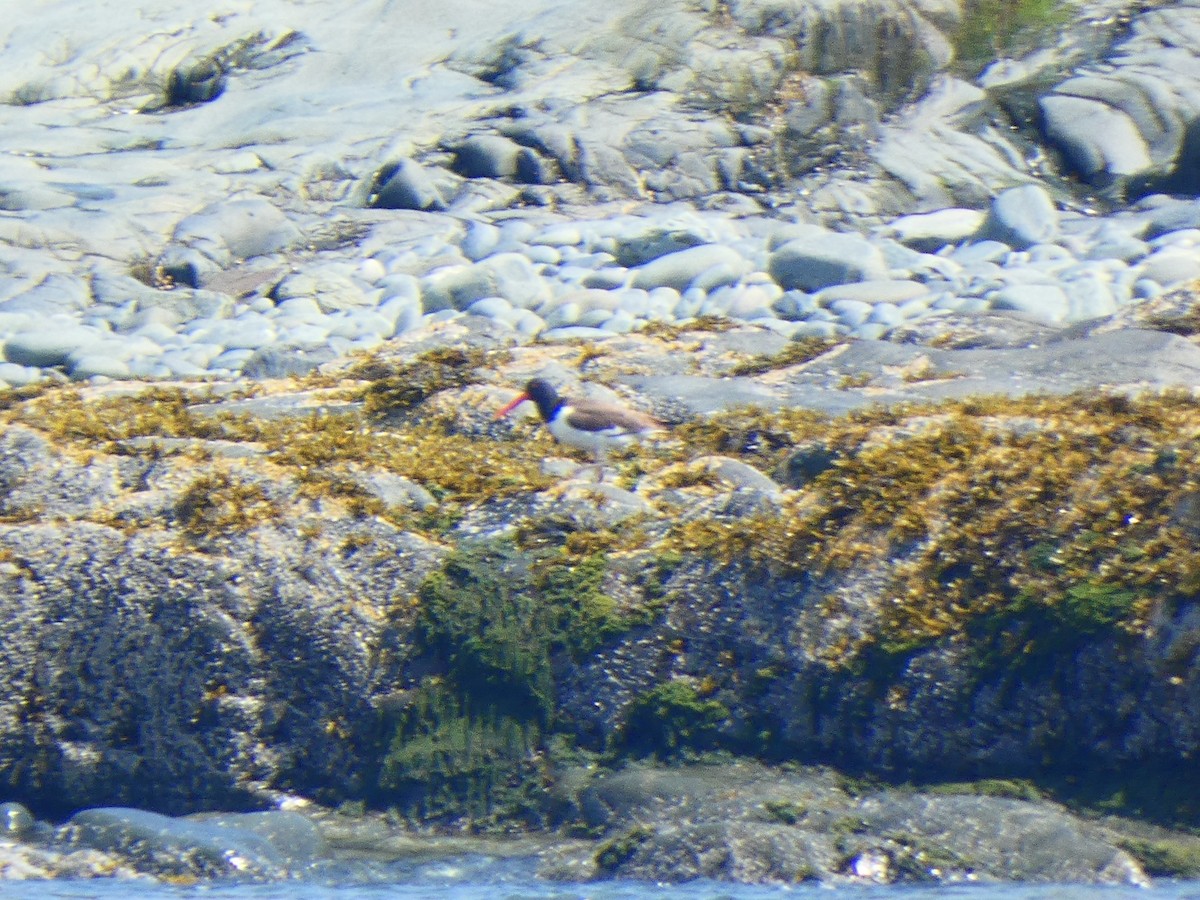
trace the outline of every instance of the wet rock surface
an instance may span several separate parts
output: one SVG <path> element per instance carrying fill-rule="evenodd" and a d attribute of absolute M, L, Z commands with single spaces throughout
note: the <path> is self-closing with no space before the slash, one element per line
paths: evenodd
<path fill-rule="evenodd" d="M 1147 881 L 1138 863 L 1113 843 L 1113 834 L 1050 805 L 986 796 L 928 796 L 884 790 L 857 795 L 829 772 L 782 772 L 748 766 L 712 766 L 671 770 L 635 767 L 593 779 L 576 797 L 584 819 L 607 830 L 599 850 L 589 847 L 585 858 L 551 858 L 548 872 L 570 877 L 589 867 L 597 874 L 674 882 L 703 877 L 749 882 L 791 884 L 804 881 L 868 884 L 901 881 L 989 881 L 997 879 L 1143 884 Z"/>
<path fill-rule="evenodd" d="M 575 828 L 596 835 L 588 839 L 551 834 L 498 837 L 444 836 L 414 832 L 382 816 L 297 805 L 296 809 L 176 818 L 125 808 L 84 809 L 59 827 L 38 821 L 19 805 L 7 804 L 8 812 L 29 818 L 29 828 L 0 842 L 0 872 L 9 880 L 97 877 L 187 883 L 310 881 L 363 885 L 420 879 L 422 867 L 453 866 L 457 871 L 509 859 L 529 869 L 529 877 L 576 883 L 623 877 L 675 884 L 698 879 L 759 884 L 823 883 L 837 886 L 903 883 L 983 883 L 1006 881 L 1147 886 L 1150 878 L 1125 847 L 1172 846 L 1182 855 L 1196 850 L 1197 839 L 1152 832 L 1133 823 L 1087 821 L 1048 801 L 950 791 L 934 794 L 856 787 L 830 770 L 793 768 L 783 771 L 740 761 L 664 768 L 640 763 L 617 771 L 563 771 L 553 792 Z"/>
<path fill-rule="evenodd" d="M 1129 882 L 1194 870 L 1161 835 L 1118 836 L 1041 799 L 850 789 L 826 772 L 638 768 L 582 777 L 575 756 L 675 761 L 709 751 L 828 763 L 894 780 L 1020 778 L 1075 801 L 1196 828 L 1191 766 L 1199 747 L 1194 389 L 1200 383 L 1194 62 L 1200 6 L 1088 2 L 1070 16 L 992 23 L 978 4 L 925 2 L 502 4 L 306 0 L 198 15 L 186 5 L 132 3 L 104 10 L 41 4 L 7 17 L 0 101 L 8 150 L 0 168 L 0 600 L 0 796 L 28 805 L 3 807 L 3 874 L 289 878 L 348 844 L 405 840 L 368 815 L 357 836 L 271 808 L 294 796 L 391 808 L 408 824 L 587 832 L 593 843 L 545 849 L 545 871 L 564 877 L 856 882 L 993 878 Z M 671 433 L 606 466 L 583 466 L 521 416 L 495 423 L 492 412 L 530 377 L 659 416 Z M 60 24 L 72 52 L 47 53 L 46 23 Z M 219 809 L 226 818 L 166 818 Z"/>
<path fill-rule="evenodd" d="M 1194 603 L 1176 587 L 1135 604 L 1127 588 L 1067 588 L 1062 615 L 1017 605 L 993 619 L 894 619 L 886 599 L 921 557 L 872 548 L 853 516 L 822 538 L 821 508 L 835 479 L 886 477 L 893 463 L 919 480 L 960 458 L 989 460 L 990 444 L 920 443 L 947 424 L 1040 454 L 1039 441 L 1084 430 L 1136 457 L 1124 477 L 1174 479 L 1187 446 L 1170 436 L 1190 422 L 1180 390 L 1196 383 L 1189 300 L 1181 295 L 1145 307 L 1143 317 L 1069 330 L 997 315 L 901 342 L 794 343 L 756 325 L 694 328 L 580 346 L 515 339 L 478 316 L 423 327 L 387 353 L 351 363 L 331 362 L 299 380 L 263 382 L 249 392 L 236 383 L 27 388 L 3 413 L 1 573 L 10 626 L 0 659 L 8 692 L 0 708 L 0 757 L 7 795 L 62 819 L 82 807 L 140 807 L 67 819 L 61 847 L 17 809 L 7 819 L 17 872 L 230 873 L 229 853 L 246 862 L 238 877 L 282 878 L 296 863 L 273 842 L 296 843 L 298 832 L 249 829 L 252 819 L 203 819 L 183 827 L 150 813 L 261 809 L 293 796 L 401 805 L 408 820 L 587 832 L 595 843 L 549 852 L 545 871 L 559 877 L 727 878 L 747 881 L 1007 878 L 1139 882 L 1148 845 L 1102 833 L 1032 792 L 969 799 L 845 786 L 830 774 L 812 780 L 740 763 L 714 777 L 645 769 L 580 780 L 549 748 L 558 739 L 631 758 L 724 748 L 822 760 L 892 778 L 1114 778 L 1126 766 L 1152 766 L 1170 781 L 1195 751 Z M 609 467 L 580 466 L 526 422 L 493 423 L 492 412 L 533 374 L 554 378 L 565 391 L 628 403 L 661 416 L 674 433 Z M 459 787 L 504 772 L 512 782 L 477 808 L 449 799 Z M 826 798 L 832 810 L 808 820 L 778 795 L 785 788 Z M 1194 528 L 1191 496 L 1183 485 L 1163 501 L 1178 529 Z M 452 729 L 469 728 L 496 756 L 466 764 Z M 1027 640 L 1028 661 L 1002 666 L 994 653 L 1009 640 Z M 794 564 L 823 541 L 852 562 Z M 1063 554 L 1093 553 L 1068 527 L 1053 537 Z M 1043 577 L 1054 592 L 1060 564 L 1041 562 L 1018 578 Z M 1017 848 L 1015 835 L 1045 828 L 1048 839 Z M 743 784 L 727 811 L 713 789 Z M 787 543 L 798 527 L 813 528 L 813 546 Z M 908 501 L 894 500 L 887 517 L 905 520 Z M 986 504 L 952 526 L 970 530 Z M 472 720 L 476 702 L 495 719 Z M 495 625 L 515 615 L 517 633 Z"/>

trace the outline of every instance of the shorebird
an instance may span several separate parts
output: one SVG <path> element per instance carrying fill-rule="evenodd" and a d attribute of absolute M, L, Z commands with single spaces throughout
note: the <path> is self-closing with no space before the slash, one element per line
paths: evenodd
<path fill-rule="evenodd" d="M 527 383 L 523 392 L 495 413 L 495 420 L 504 417 L 526 401 L 532 401 L 536 406 L 548 430 L 561 444 L 591 453 L 598 467 L 605 462 L 609 451 L 631 445 L 650 433 L 664 429 L 662 424 L 648 415 L 612 404 L 588 400 L 571 400 L 560 397 L 556 389 L 546 380 L 536 377 Z"/>

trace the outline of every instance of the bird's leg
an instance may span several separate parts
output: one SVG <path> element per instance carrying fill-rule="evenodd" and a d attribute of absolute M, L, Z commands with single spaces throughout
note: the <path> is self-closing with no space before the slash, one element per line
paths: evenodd
<path fill-rule="evenodd" d="M 604 480 L 604 467 L 607 461 L 606 453 L 602 450 L 597 450 L 593 452 L 594 463 L 584 468 L 593 468 L 596 473 L 596 482 L 601 484 Z"/>
<path fill-rule="evenodd" d="M 597 449 L 595 454 L 597 469 L 597 482 L 602 483 L 604 479 L 604 473 L 607 462 L 607 453 L 605 449 Z"/>

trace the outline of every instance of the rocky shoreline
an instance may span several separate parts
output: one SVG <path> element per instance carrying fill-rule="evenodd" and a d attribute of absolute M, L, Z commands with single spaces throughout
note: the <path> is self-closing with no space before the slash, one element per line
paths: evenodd
<path fill-rule="evenodd" d="M 858 341 L 801 345 L 758 327 L 714 320 L 693 328 L 573 344 L 519 339 L 480 316 L 432 325 L 377 353 L 284 381 L 29 387 L 11 395 L 3 414 L 0 549 L 6 621 L 0 762 L 9 795 L 43 815 L 65 818 L 81 807 L 118 805 L 170 813 L 261 809 L 298 797 L 392 809 L 408 829 L 530 830 L 556 847 L 564 834 L 587 834 L 589 843 L 546 851 L 560 877 L 799 879 L 1028 878 L 1139 881 L 1147 874 L 1189 875 L 1195 810 L 1186 791 L 1197 694 L 1191 552 L 1193 384 L 1200 358 L 1182 293 L 1165 298 L 1138 323 L 1112 320 L 1085 333 L 1002 316 L 973 318 L 962 347 Z M 619 459 L 604 477 L 557 449 L 534 421 L 494 422 L 491 413 L 536 371 L 580 392 L 612 391 L 670 423 L 670 436 Z M 1173 826 L 1177 831 L 1119 838 L 1069 817 L 1095 852 L 1042 858 L 1041 869 L 986 842 L 961 848 L 934 825 L 968 808 L 998 834 L 1020 831 L 1024 816 L 1070 816 L 1046 796 Z M 697 781 L 671 765 L 714 750 L 747 759 L 820 761 L 885 778 L 876 788 L 821 794 L 835 812 L 779 799 L 772 789 L 816 790 L 792 770 L 749 770 L 734 758 Z M 628 796 L 679 777 L 683 818 L 658 800 L 595 816 L 595 802 L 555 798 L 599 764 L 601 793 L 634 778 L 638 759 L 668 762 Z M 1016 778 L 998 800 L 963 801 L 886 787 L 886 781 L 972 781 Z M 697 789 L 745 778 L 744 825 Z M 683 835 L 707 854 L 685 865 L 676 854 Z M 845 835 L 820 823 L 867 819 Z"/>
<path fill-rule="evenodd" d="M 533 878 L 578 884 L 616 878 L 670 884 L 702 879 L 773 885 L 819 882 L 830 886 L 1020 882 L 1152 886 L 1151 876 L 1194 877 L 1200 872 L 1200 838 L 1126 820 L 1080 818 L 1018 783 L 986 782 L 921 791 L 856 784 L 829 770 L 794 767 L 770 769 L 750 762 L 716 761 L 671 768 L 639 764 L 612 772 L 594 768 L 560 772 L 546 806 L 560 805 L 558 830 L 507 836 L 440 835 L 405 827 L 389 817 L 346 810 L 335 812 L 294 801 L 286 810 L 174 818 L 132 809 L 102 808 L 81 811 L 57 828 L 35 820 L 24 807 L 9 803 L 0 808 L 4 828 L 0 846 L 0 872 L 9 880 L 72 878 L 153 879 L 177 885 L 216 881 L 273 882 L 292 880 L 364 885 L 419 880 L 421 867 L 505 859 L 520 861 Z"/>
<path fill-rule="evenodd" d="M 989 2 L 743 0 L 492 5 L 290 0 L 196 14 L 186 4 L 42 5 L 9 17 L 0 98 L 8 144 L 0 169 L 0 551 L 0 802 L 0 876 L 319 877 L 347 846 L 382 855 L 482 853 L 427 832 L 524 832 L 515 849 L 546 877 L 852 883 L 1013 879 L 1126 883 L 1197 874 L 1195 777 L 1200 701 L 1197 451 L 1199 204 L 1195 197 L 1199 5 L 1091 2 L 1005 14 Z M 524 418 L 495 423 L 491 414 L 535 375 L 573 393 L 619 400 L 661 418 L 670 435 L 616 460 L 600 479 Z M 47 22 L 70 23 L 70 37 L 46 39 Z"/>
<path fill-rule="evenodd" d="M 393 39 L 408 52 L 401 62 L 364 33 L 397 14 L 365 0 L 269 4 L 204 20 L 161 3 L 77 20 L 79 53 L 28 60 L 0 83 L 13 148 L 0 172 L 0 343 L 0 381 L 12 387 L 52 379 L 276 377 L 379 346 L 428 322 L 470 313 L 543 340 L 598 339 L 711 315 L 755 322 L 787 338 L 897 338 L 912 326 L 948 316 L 1013 310 L 1050 325 L 1104 318 L 1200 276 L 1195 252 L 1200 212 L 1191 190 L 1194 57 L 1185 39 L 1200 21 L 1197 7 L 1099 3 L 995 23 L 1012 56 L 981 60 L 970 29 L 994 13 L 987 1 L 848 5 L 765 2 L 644 5 L 625 0 L 602 17 L 578 8 L 560 16 L 532 1 L 483 18 L 464 0 L 402 24 Z M 17 18 L 9 44 L 21 48 L 43 20 Z"/>

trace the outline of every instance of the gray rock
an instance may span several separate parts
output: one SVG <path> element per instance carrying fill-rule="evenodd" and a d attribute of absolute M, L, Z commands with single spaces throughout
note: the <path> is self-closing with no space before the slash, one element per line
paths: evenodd
<path fill-rule="evenodd" d="M 80 516 L 94 512 L 112 501 L 118 490 L 118 476 L 112 460 L 98 461 L 93 465 L 83 466 L 70 464 L 41 436 L 26 428 L 13 425 L 0 438 L 0 508 L 6 515 L 21 517 L 36 509 L 50 507 L 56 509 L 61 515 Z"/>
<path fill-rule="evenodd" d="M 813 296 L 820 303 L 829 304 L 836 300 L 851 300 L 868 303 L 901 303 L 929 294 L 927 286 L 918 282 L 905 280 L 870 280 L 850 284 L 836 285 L 822 289 Z"/>
<path fill-rule="evenodd" d="M 83 349 L 99 345 L 106 337 L 105 333 L 89 328 L 60 325 L 50 330 L 32 330 L 16 334 L 6 340 L 4 344 L 4 358 L 9 362 L 24 366 L 43 367 L 52 367 L 66 364 L 72 354 Z"/>
<path fill-rule="evenodd" d="M 1200 228 L 1183 228 L 1162 234 L 1148 241 L 1150 248 L 1155 251 L 1164 249 L 1194 246 L 1200 239 Z"/>
<path fill-rule="evenodd" d="M 320 862 L 330 855 L 331 848 L 319 825 L 310 815 L 286 809 L 271 809 L 259 812 L 239 813 L 206 813 L 194 815 L 190 819 L 211 827 L 252 834 L 268 842 L 272 852 L 283 860 L 292 873 Z"/>
<path fill-rule="evenodd" d="M 284 859 L 265 838 L 248 829 L 175 818 L 135 809 L 119 808 L 96 808 L 78 812 L 62 827 L 60 840 L 67 845 L 90 847 L 111 854 L 127 857 L 139 871 L 166 876 L 202 876 L 243 874 L 259 878 L 280 878 L 286 874 Z M 294 813 L 279 812 L 274 815 L 300 821 L 311 830 L 313 825 Z"/>
<path fill-rule="evenodd" d="M 616 334 L 622 334 L 630 332 L 639 324 L 639 320 L 630 313 L 624 310 L 617 310 L 598 325 L 604 331 Z"/>
<path fill-rule="evenodd" d="M 78 313 L 86 309 L 91 299 L 90 285 L 84 279 L 57 275 L 48 275 L 33 287 L 0 302 L 0 313 L 30 313 L 40 317 L 47 317 L 56 313 Z"/>
<path fill-rule="evenodd" d="M 666 376 L 638 376 L 629 378 L 628 383 L 641 393 L 673 405 L 685 408 L 692 414 L 704 415 L 739 406 L 760 405 L 769 408 L 779 405 L 778 395 L 747 378 L 735 377 L 718 379 L 686 375 L 670 375 Z"/>
<path fill-rule="evenodd" d="M 773 305 L 774 311 L 782 318 L 795 321 L 803 320 L 817 308 L 817 303 L 811 294 L 795 290 L 788 290 Z"/>
<path fill-rule="evenodd" d="M 845 329 L 832 320 L 815 319 L 811 317 L 800 323 L 793 335 L 794 340 L 801 340 L 807 338 L 834 339 L 845 333 Z"/>
<path fill-rule="evenodd" d="M 24 366 L 8 362 L 0 363 L 0 380 L 9 386 L 16 387 L 27 385 L 42 380 L 43 374 L 38 367 Z"/>
<path fill-rule="evenodd" d="M 287 769 L 292 791 L 307 781 L 352 782 L 355 753 L 321 723 L 373 715 L 361 638 L 365 620 L 333 614 L 347 590 L 371 598 L 386 584 L 417 586 L 440 553 L 378 521 L 344 519 L 325 510 L 310 521 L 335 545 L 353 534 L 358 541 L 378 541 L 379 553 L 313 558 L 302 534 L 304 517 L 270 537 L 272 562 L 257 553 L 254 540 L 236 539 L 214 557 L 190 549 L 175 555 L 151 532 L 133 536 L 87 522 L 2 528 L 0 542 L 21 556 L 23 570 L 1 569 L 10 654 L 0 664 L 14 688 L 33 687 L 18 654 L 35 653 L 54 678 L 38 700 L 48 717 L 59 720 L 79 704 L 88 710 L 87 734 L 48 739 L 44 753 L 61 761 L 30 781 L 31 770 L 17 767 L 9 788 L 68 808 L 114 802 L 173 812 L 215 807 L 235 810 L 258 805 L 252 785 Z M 29 447 L 14 448 L 0 459 L 10 458 L 6 507 L 37 501 L 65 510 L 83 503 L 131 521 L 186 519 L 189 508 L 181 492 L 204 473 L 176 480 L 167 469 L 134 465 L 124 476 L 147 486 L 118 507 L 100 477 L 104 470 L 112 483 L 116 466 L 54 463 L 55 469 L 32 467 Z M 325 675 L 289 686 L 291 676 L 260 678 L 265 662 Z M 25 754 L 38 726 L 30 723 L 25 740 L 10 731 L 0 755 Z M 252 749 L 268 730 L 277 749 L 267 760 Z M 155 716 L 141 715 L 139 703 L 153 704 Z M 280 487 L 254 482 L 278 499 Z M 278 740 L 290 734 L 296 745 L 288 750 Z M 218 695 L 207 694 L 212 683 L 224 685 Z M 275 600 L 260 609 L 255 596 Z M 295 563 L 279 563 L 281 553 Z"/>
<path fill-rule="evenodd" d="M 730 259 L 715 263 L 701 272 L 684 288 L 680 288 L 676 285 L 656 285 L 660 288 L 667 287 L 682 291 L 690 288 L 707 292 L 736 285 L 747 272 L 748 264 L 744 261 Z"/>
<path fill-rule="evenodd" d="M 543 874 L 553 877 L 620 877 L 672 883 L 700 878 L 791 885 L 804 878 L 846 884 L 1012 879 L 1044 883 L 1149 885 L 1145 872 L 1102 828 L 1073 816 L 1052 804 L 982 796 L 925 796 L 886 789 L 853 799 L 829 772 L 813 769 L 781 773 L 746 764 L 661 768 L 642 765 L 596 776 L 577 774 L 567 797 L 585 825 L 606 830 L 598 853 L 590 847 L 590 861 L 557 855 L 543 856 Z"/>
<path fill-rule="evenodd" d="M 682 292 L 707 274 L 710 287 L 733 282 L 749 271 L 749 265 L 736 250 L 719 245 L 703 245 L 688 248 L 661 256 L 633 270 L 632 287 L 648 290 L 661 287 L 670 287 Z M 714 272 L 715 267 L 721 267 L 719 272 Z"/>
<path fill-rule="evenodd" d="M 769 477 L 750 465 L 729 457 L 709 456 L 692 460 L 689 465 L 703 467 L 725 482 L 736 488 L 753 490 L 772 496 L 780 495 L 781 487 Z"/>
<path fill-rule="evenodd" d="M 28 809 L 19 803 L 11 802 L 0 803 L 0 834 L 7 840 L 24 840 L 32 837 L 36 829 L 36 821 Z"/>
<path fill-rule="evenodd" d="M 1012 247 L 998 240 L 983 240 L 978 242 L 968 244 L 958 248 L 950 255 L 950 259 L 963 267 L 974 266 L 984 263 L 992 263 L 1002 261 L 1012 252 Z"/>
<path fill-rule="evenodd" d="M 620 150 L 605 143 L 581 140 L 578 161 L 579 179 L 600 199 L 613 199 L 617 197 L 644 197 L 644 189 L 638 173 Z"/>
<path fill-rule="evenodd" d="M 990 299 L 991 308 L 999 310 L 1010 310 L 1020 312 L 1047 323 L 1062 323 L 1066 318 L 1070 308 L 1066 292 L 1058 285 L 1042 284 L 1027 284 L 1007 287 L 996 292 Z"/>
<path fill-rule="evenodd" d="M 743 320 L 754 320 L 774 317 L 772 306 L 781 294 L 778 287 L 772 284 L 769 288 L 763 285 L 748 285 L 742 284 L 719 287 L 709 293 L 704 307 L 711 307 L 714 312 Z"/>
<path fill-rule="evenodd" d="M 70 356 L 68 362 L 68 372 L 73 380 L 86 380 L 98 376 L 114 379 L 122 379 L 131 377 L 131 370 L 127 361 L 105 353 L 92 352 L 86 350 L 73 352 Z"/>
<path fill-rule="evenodd" d="M 276 207 L 263 199 L 247 198 L 214 203 L 179 222 L 174 231 L 173 240 L 177 245 L 200 253 L 218 268 L 227 268 L 236 261 L 269 254 L 297 245 L 303 240 L 300 230 Z"/>
<path fill-rule="evenodd" d="M 501 239 L 501 230 L 495 226 L 481 221 L 469 221 L 466 226 L 466 231 L 460 245 L 464 255 L 471 261 L 478 261 L 486 257 L 495 251 Z"/>
<path fill-rule="evenodd" d="M 867 321 L 850 328 L 849 335 L 857 340 L 872 341 L 882 339 L 888 330 L 888 326 L 878 322 Z"/>
<path fill-rule="evenodd" d="M 534 336 L 544 331 L 547 327 L 545 320 L 532 311 L 523 309 L 516 309 L 501 319 L 512 326 L 519 334 L 530 336 Z"/>
<path fill-rule="evenodd" d="M 135 300 L 135 309 L 140 312 L 145 311 L 152 311 L 163 316 L 162 320 L 175 324 L 193 321 L 197 319 L 215 319 L 227 317 L 233 312 L 234 302 L 228 295 L 211 291 L 177 288 L 170 291 L 155 291 L 151 293 L 139 295 Z"/>
<path fill-rule="evenodd" d="M 1147 299 L 1159 296 L 1164 290 L 1163 286 L 1150 279 L 1139 279 L 1134 283 L 1133 290 L 1133 296 L 1142 299 Z"/>
<path fill-rule="evenodd" d="M 273 344 L 278 336 L 276 325 L 268 318 L 257 313 L 245 312 L 235 318 L 216 320 L 195 320 L 187 326 L 186 331 L 190 338 L 199 343 L 206 343 L 223 349 L 256 349 Z"/>
<path fill-rule="evenodd" d="M 647 514 L 652 509 L 647 500 L 639 495 L 610 483 L 593 480 L 598 476 L 591 470 L 590 480 L 571 480 L 555 500 L 555 512 L 562 515 L 580 529 L 593 529 L 611 527 L 627 520 Z M 586 466 L 576 471 L 582 476 L 595 467 Z"/>
<path fill-rule="evenodd" d="M 276 301 L 281 302 L 296 298 L 310 298 L 315 300 L 320 310 L 325 313 L 362 307 L 370 301 L 368 293 L 344 268 L 334 265 L 309 267 L 306 271 L 289 275 L 282 279 L 273 292 Z"/>
<path fill-rule="evenodd" d="M 1068 321 L 1077 322 L 1110 316 L 1118 310 L 1119 298 L 1110 279 L 1106 279 L 1100 273 L 1079 273 L 1074 277 L 1062 281 L 1060 285 L 1068 299 Z"/>
<path fill-rule="evenodd" d="M 1138 863 L 1116 845 L 1102 830 L 1051 805 L 1000 797 L 968 796 L 916 797 L 884 793 L 867 797 L 855 808 L 869 830 L 885 834 L 906 834 L 918 841 L 924 836 L 941 841 L 950 867 L 963 867 L 1014 881 L 1110 883 L 1147 886 L 1150 882 Z"/>
<path fill-rule="evenodd" d="M 406 158 L 382 167 L 375 175 L 368 193 L 367 205 L 375 208 L 405 210 L 445 210 L 447 204 L 437 185 L 422 166 L 413 160 Z"/>
<path fill-rule="evenodd" d="M 777 283 L 785 290 L 815 291 L 828 286 L 888 277 L 887 267 L 880 249 L 857 235 L 843 234 L 827 234 L 808 239 L 798 239 L 787 242 L 774 251 L 769 258 L 768 270 Z"/>
<path fill-rule="evenodd" d="M 166 106 L 170 107 L 209 102 L 217 98 L 224 92 L 226 84 L 226 75 L 220 62 L 212 57 L 197 59 L 190 59 L 176 67 L 169 76 L 164 102 Z"/>
<path fill-rule="evenodd" d="M 834 313 L 841 324 L 852 327 L 864 324 L 873 311 L 872 304 L 857 300 L 847 299 L 838 299 L 831 302 L 828 307 L 830 311 Z"/>
<path fill-rule="evenodd" d="M 496 318 L 511 312 L 513 308 L 512 304 L 500 297 L 488 297 L 476 301 L 468 306 L 466 311 L 472 314 Z"/>
<path fill-rule="evenodd" d="M 1081 97 L 1050 95 L 1039 100 L 1048 139 L 1060 146 L 1075 170 L 1088 180 L 1099 181 L 1105 186 L 1111 184 L 1113 176 L 1125 176 L 1142 172 L 1151 167 L 1152 161 L 1146 141 L 1138 131 L 1135 123 L 1127 114 L 1103 102 Z"/>
<path fill-rule="evenodd" d="M 881 303 L 874 305 L 868 318 L 869 323 L 879 324 L 887 328 L 900 324 L 904 320 L 905 316 L 898 307 L 890 303 Z"/>
<path fill-rule="evenodd" d="M 619 233 L 616 238 L 616 244 L 613 252 L 617 263 L 625 267 L 636 267 L 663 256 L 708 243 L 704 236 L 693 229 L 678 227 L 656 226 L 630 234 Z"/>
<path fill-rule="evenodd" d="M 1161 205 L 1154 206 L 1145 217 L 1145 240 L 1152 240 L 1167 234 L 1184 229 L 1200 227 L 1200 200 L 1191 200 L 1187 201 L 1164 198 L 1146 198 L 1150 200 L 1157 199 L 1167 201 Z"/>
<path fill-rule="evenodd" d="M 935 18 L 930 10 L 917 10 L 884 2 L 861 7 L 838 4 L 814 7 L 795 0 L 787 2 L 750 2 L 738 5 L 735 14 L 737 22 L 752 33 L 765 33 L 799 39 L 800 64 L 804 70 L 819 73 L 835 73 L 845 71 L 847 59 L 854 59 L 865 68 L 871 68 L 873 58 L 882 64 L 904 60 L 902 81 L 921 80 L 915 73 L 920 67 L 938 64 L 937 60 L 948 61 L 951 53 L 944 37 L 932 23 Z M 830 19 L 842 25 L 831 40 L 823 40 L 818 36 L 819 22 L 831 28 Z M 888 36 L 881 40 L 878 31 L 882 27 Z"/>
<path fill-rule="evenodd" d="M 1129 187 L 1144 192 L 1148 185 L 1175 192 L 1194 193 L 1197 140 L 1193 123 L 1200 108 L 1196 92 L 1200 79 L 1195 49 L 1178 35 L 1196 35 L 1200 12 L 1190 3 L 1139 12 L 1100 65 L 1085 67 L 1040 99 L 1047 137 L 1065 153 L 1075 168 L 1086 179 L 1120 197 Z"/>
<path fill-rule="evenodd" d="M 596 271 L 588 273 L 580 282 L 583 287 L 596 289 L 607 290 L 623 287 L 630 281 L 632 277 L 629 270 L 615 266 L 602 268 Z"/>
<path fill-rule="evenodd" d="M 975 235 L 983 223 L 985 214 L 975 209 L 943 209 L 934 212 L 908 215 L 892 220 L 887 230 L 895 235 L 896 239 L 907 246 L 924 251 L 933 252 L 946 246 L 959 243 Z"/>
<path fill-rule="evenodd" d="M 1110 260 L 1114 259 L 1129 262 L 1147 255 L 1150 249 L 1146 242 L 1127 234 L 1108 233 L 1100 236 L 1086 251 L 1085 258 L 1093 260 Z"/>
<path fill-rule="evenodd" d="M 535 308 L 551 299 L 550 287 L 531 262 L 522 254 L 510 252 L 494 254 L 473 265 L 451 266 L 435 270 L 420 280 L 420 288 L 424 309 L 428 312 L 449 309 L 464 310 L 476 301 L 489 297 L 502 297 L 514 306 L 524 308 Z"/>
<path fill-rule="evenodd" d="M 336 358 L 337 354 L 329 347 L 305 348 L 282 348 L 269 347 L 250 350 L 240 368 L 241 374 L 248 378 L 262 379 L 271 378 L 283 378 L 296 375 L 303 375 Z"/>
<path fill-rule="evenodd" d="M 1142 275 L 1164 286 L 1169 286 L 1200 277 L 1200 260 L 1195 247 L 1182 248 L 1169 248 L 1160 250 L 1141 260 L 1140 267 Z"/>
<path fill-rule="evenodd" d="M 171 292 L 156 289 L 130 276 L 119 276 L 103 273 L 96 273 L 91 280 L 91 293 L 97 302 L 114 306 L 121 306 L 132 302 L 136 308 L 152 308 L 161 298 L 170 298 Z"/>
<path fill-rule="evenodd" d="M 582 176 L 579 153 L 580 149 L 575 130 L 560 122 L 551 120 L 532 123 L 520 123 L 507 127 L 506 132 L 520 143 L 539 152 L 555 165 L 557 171 L 561 172 L 564 177 L 573 181 L 581 180 Z"/>
<path fill-rule="evenodd" d="M 431 492 L 419 484 L 409 479 L 386 472 L 371 472 L 361 477 L 360 481 L 365 489 L 389 507 L 412 508 L 422 511 L 436 504 L 436 500 Z"/>
<path fill-rule="evenodd" d="M 547 342 L 582 340 L 593 340 L 611 338 L 613 334 L 598 327 L 581 325 L 569 325 L 547 329 L 540 334 L 540 340 Z"/>
<path fill-rule="evenodd" d="M 523 148 L 511 139 L 498 135 L 473 135 L 453 149 L 455 153 L 454 166 L 455 171 L 467 178 L 506 178 L 515 176 L 518 172 L 519 158 Z"/>
<path fill-rule="evenodd" d="M 981 228 L 978 237 L 982 240 L 996 240 L 1017 249 L 1026 249 L 1034 245 L 1053 241 L 1059 233 L 1059 215 L 1047 192 L 1040 186 L 1031 184 L 1010 189 L 1003 192 L 995 199 Z"/>
<path fill-rule="evenodd" d="M 562 176 L 562 170 L 555 161 L 544 156 L 535 149 L 523 146 L 516 155 L 515 178 L 519 183 L 531 185 L 549 185 L 559 181 Z"/>
<path fill-rule="evenodd" d="M 41 186 L 16 183 L 0 184 L 0 209 L 7 211 L 38 210 L 54 209 L 73 206 L 76 202 L 76 197 L 69 192 Z"/>
<path fill-rule="evenodd" d="M 577 317 L 577 321 L 579 325 L 587 327 L 597 327 L 601 326 L 611 318 L 615 313 L 614 309 L 602 307 L 597 307 L 588 310 Z"/>

